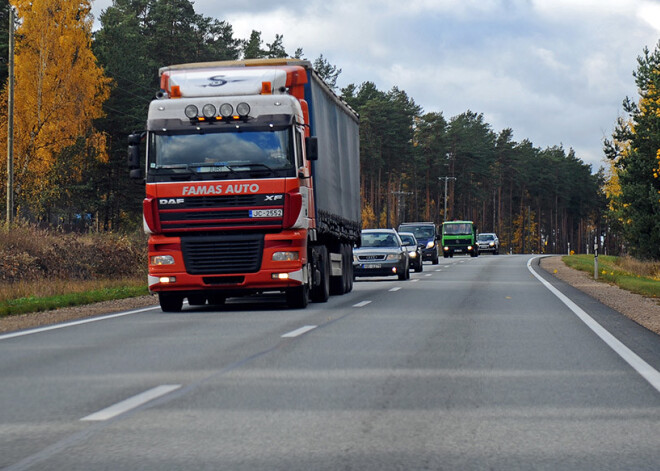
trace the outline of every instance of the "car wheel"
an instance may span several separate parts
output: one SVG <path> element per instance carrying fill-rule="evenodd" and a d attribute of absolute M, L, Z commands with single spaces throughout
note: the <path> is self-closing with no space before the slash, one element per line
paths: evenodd
<path fill-rule="evenodd" d="M 420 260 L 417 267 L 416 267 L 415 271 L 418 272 L 422 272 L 423 270 L 423 264 L 421 260 Z"/>

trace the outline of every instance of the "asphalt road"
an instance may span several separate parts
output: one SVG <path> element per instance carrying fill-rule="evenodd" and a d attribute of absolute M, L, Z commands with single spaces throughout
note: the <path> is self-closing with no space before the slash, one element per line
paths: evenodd
<path fill-rule="evenodd" d="M 453 257 L 412 275 L 411 280 L 358 279 L 352 293 L 300 310 L 289 310 L 275 297 L 235 301 L 219 310 L 186 307 L 181 314 L 164 314 L 157 308 L 42 331 L 0 336 L 0 469 L 7 470 L 340 470 L 659 470 L 660 462 L 660 338 L 544 273 L 534 275 L 529 256 Z M 549 280 L 576 303 L 571 310 L 537 277 Z"/>

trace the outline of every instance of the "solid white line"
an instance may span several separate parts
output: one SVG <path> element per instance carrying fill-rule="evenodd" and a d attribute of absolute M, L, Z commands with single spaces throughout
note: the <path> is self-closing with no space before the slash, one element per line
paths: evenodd
<path fill-rule="evenodd" d="M 107 408 L 80 419 L 82 421 L 102 421 L 110 419 L 148 402 L 180 388 L 182 385 L 161 385 L 127 399 Z"/>
<path fill-rule="evenodd" d="M 43 332 L 53 330 L 75 326 L 93 322 L 95 322 L 115 318 L 134 314 L 155 309 L 159 306 L 154 306 L 152 307 L 144 308 L 120 313 L 80 320 L 45 327 L 32 329 L 8 334 L 0 335 L 0 340 L 4 340 Z"/>
<path fill-rule="evenodd" d="M 401 287 L 394 287 L 388 290 L 390 292 L 395 292 L 401 289 Z"/>
<path fill-rule="evenodd" d="M 615 337 L 604 328 L 572 301 L 539 275 L 531 268 L 532 261 L 540 257 L 535 257 L 527 261 L 527 266 L 530 272 L 570 309 L 595 333 L 623 359 L 655 388 L 660 393 L 660 373 L 642 359 Z"/>
<path fill-rule="evenodd" d="M 373 301 L 363 301 L 354 305 L 352 306 L 360 308 L 365 306 L 371 303 Z"/>
<path fill-rule="evenodd" d="M 281 336 L 283 338 L 291 338 L 299 336 L 316 328 L 318 327 L 315 325 L 308 325 L 287 333 Z"/>

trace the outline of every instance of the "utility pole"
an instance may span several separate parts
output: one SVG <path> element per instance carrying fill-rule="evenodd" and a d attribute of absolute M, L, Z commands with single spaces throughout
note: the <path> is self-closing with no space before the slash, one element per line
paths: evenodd
<path fill-rule="evenodd" d="M 404 196 L 408 195 L 412 195 L 415 193 L 411 192 L 404 191 L 398 190 L 400 191 L 392 191 L 391 194 L 398 196 L 397 201 L 397 224 L 398 224 L 402 223 L 400 215 L 401 211 L 401 197 Z M 405 217 L 405 213 L 404 211 L 404 215 Z M 405 203 L 405 198 L 404 201 Z"/>
<path fill-rule="evenodd" d="M 7 144 L 7 187 L 6 210 L 6 223 L 8 229 L 13 221 L 14 204 L 13 163 L 13 131 L 14 125 L 13 121 L 14 107 L 14 11 L 12 5 L 9 8 L 9 17 L 8 70 L 8 118 L 7 127 L 8 131 Z"/>
<path fill-rule="evenodd" d="M 456 180 L 456 177 L 451 177 L 446 176 L 442 177 L 438 177 L 438 180 L 444 180 L 444 209 L 443 218 L 446 222 L 447 218 L 447 189 L 448 181 L 451 180 Z"/>

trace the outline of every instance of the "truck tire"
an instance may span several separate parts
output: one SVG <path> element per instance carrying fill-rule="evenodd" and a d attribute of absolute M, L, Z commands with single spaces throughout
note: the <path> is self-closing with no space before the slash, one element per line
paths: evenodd
<path fill-rule="evenodd" d="M 286 296 L 286 301 L 289 307 L 293 309 L 302 309 L 306 308 L 309 302 L 309 288 L 307 284 L 303 284 L 303 285 L 292 288 L 287 289 L 285 294 Z"/>
<path fill-rule="evenodd" d="M 352 279 L 352 273 L 350 269 L 352 266 L 352 252 L 348 244 L 340 244 L 339 249 L 342 259 L 342 274 L 339 276 L 331 277 L 330 292 L 331 295 L 343 295 L 351 290 L 349 279 Z"/>
<path fill-rule="evenodd" d="M 330 272 L 329 257 L 327 249 L 325 246 L 317 246 L 311 250 L 316 254 L 312 258 L 314 261 L 314 265 L 313 270 L 318 272 L 318 284 L 314 284 L 311 291 L 311 300 L 314 302 L 327 302 L 330 294 Z M 316 279 L 316 274 L 313 278 Z"/>
<path fill-rule="evenodd" d="M 183 296 L 179 294 L 173 293 L 164 293 L 160 292 L 162 293 L 158 293 L 160 306 L 163 312 L 180 312 L 182 308 L 183 302 Z"/>

